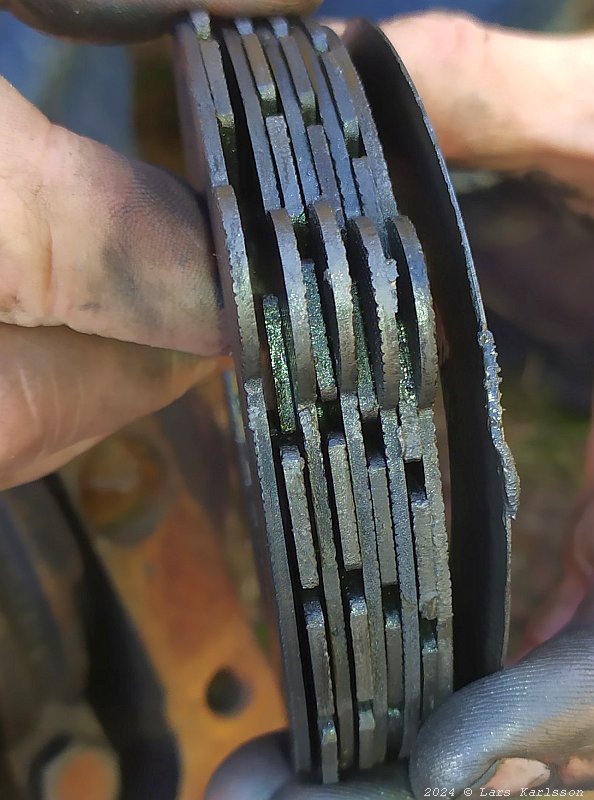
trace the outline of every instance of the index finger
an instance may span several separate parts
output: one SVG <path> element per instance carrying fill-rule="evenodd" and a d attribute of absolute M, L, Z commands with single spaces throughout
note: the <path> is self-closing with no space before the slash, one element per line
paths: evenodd
<path fill-rule="evenodd" d="M 215 15 L 230 16 L 286 15 L 310 12 L 319 4 L 319 0 L 205 0 L 122 0 L 52 0 L 5 0 L 1 5 L 31 26 L 54 34 L 97 42 L 135 41 L 154 37 L 168 30 L 180 15 L 190 10 L 205 10 Z"/>
<path fill-rule="evenodd" d="M 594 73 L 594 37 L 593 33 L 563 35 L 523 32 L 489 25 L 459 13 L 430 12 L 387 21 L 381 26 L 398 51 L 422 98 L 446 158 L 459 166 L 519 174 L 540 173 L 564 187 L 571 207 L 580 212 L 592 215 L 594 210 L 594 97 L 592 77 Z"/>

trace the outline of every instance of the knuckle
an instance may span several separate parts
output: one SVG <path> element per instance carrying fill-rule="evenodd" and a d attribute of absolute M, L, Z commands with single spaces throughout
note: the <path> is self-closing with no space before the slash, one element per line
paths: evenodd
<path fill-rule="evenodd" d="M 444 11 L 432 11 L 422 15 L 419 19 L 424 28 L 424 34 L 432 45 L 432 52 L 439 54 L 444 61 L 452 61 L 458 64 L 475 51 L 476 47 L 488 37 L 488 29 L 480 24 L 476 19 L 469 15 Z"/>

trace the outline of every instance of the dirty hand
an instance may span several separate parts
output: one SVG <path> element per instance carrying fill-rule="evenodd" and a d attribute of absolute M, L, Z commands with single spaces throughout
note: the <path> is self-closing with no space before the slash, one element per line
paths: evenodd
<path fill-rule="evenodd" d="M 594 33 L 561 36 L 527 33 L 478 24 L 469 17 L 441 13 L 430 13 L 388 22 L 384 27 L 408 68 L 426 106 L 444 152 L 451 165 L 497 171 L 512 174 L 535 174 L 560 187 L 565 193 L 568 204 L 578 212 L 594 217 Z"/>
<path fill-rule="evenodd" d="M 568 202 L 579 212 L 594 216 L 594 35 L 555 37 L 524 34 L 483 26 L 465 17 L 434 13 L 387 22 L 384 28 L 405 62 L 424 100 L 443 149 L 451 163 L 518 174 L 539 173 L 565 189 Z M 516 666 L 469 686 L 452 697 L 423 727 L 410 763 L 411 786 L 419 799 L 441 790 L 457 795 L 472 789 L 470 796 L 480 797 L 480 786 L 506 791 L 556 781 L 569 785 L 594 784 L 594 603 L 586 601 L 571 625 Z M 273 800 L 353 800 L 406 797 L 401 769 L 395 768 L 361 777 L 339 787 L 307 787 L 293 782 L 283 740 L 271 737 L 251 744 L 231 758 L 214 776 L 206 799 Z M 594 576 L 594 433 L 592 441 L 592 488 L 589 496 L 589 529 L 582 532 L 582 557 L 589 541 L 588 578 Z M 579 603 L 574 602 L 563 621 L 568 622 Z M 585 596 L 583 575 L 580 598 Z"/>
<path fill-rule="evenodd" d="M 527 658 L 509 669 L 464 689 L 438 711 L 421 732 L 411 763 L 410 775 L 414 792 L 421 798 L 428 788 L 453 788 L 457 794 L 474 785 L 514 791 L 533 785 L 594 786 L 594 427 L 590 433 L 583 489 L 570 528 L 566 576 L 545 613 L 530 630 L 526 643 Z M 594 35 L 558 36 L 528 35 L 486 27 L 481 29 L 467 20 L 456 21 L 446 15 L 426 15 L 418 19 L 414 36 L 411 21 L 394 21 L 387 26 L 424 99 L 450 162 L 516 174 L 539 174 L 562 189 L 571 209 L 594 218 Z M 423 53 L 434 50 L 446 59 L 438 69 Z M 443 36 L 447 25 L 452 33 Z"/>
<path fill-rule="evenodd" d="M 523 661 L 511 668 L 477 682 L 456 693 L 436 711 L 421 730 L 409 763 L 410 784 L 416 798 L 433 797 L 435 791 L 441 797 L 471 797 L 504 796 L 541 786 L 594 786 L 594 602 L 575 624 L 533 652 Z M 285 739 L 270 737 L 250 744 L 232 756 L 214 776 L 205 800 L 330 800 L 334 798 L 345 800 L 408 800 L 410 795 L 403 767 L 393 766 L 361 776 L 339 786 L 322 787 L 299 784 L 292 778 Z"/>
<path fill-rule="evenodd" d="M 0 489 L 31 480 L 57 468 L 90 445 L 135 418 L 166 405 L 187 390 L 212 364 L 210 357 L 224 350 L 213 255 L 204 208 L 189 187 L 172 175 L 148 165 L 126 159 L 107 148 L 54 125 L 0 77 L 0 354 Z M 53 33 L 99 40 L 137 38 L 164 30 L 182 9 L 194 5 L 189 0 L 76 0 L 9 0 L 0 4 L 26 21 Z M 311 0 L 215 0 L 194 4 L 230 14 L 269 13 L 311 7 Z"/>

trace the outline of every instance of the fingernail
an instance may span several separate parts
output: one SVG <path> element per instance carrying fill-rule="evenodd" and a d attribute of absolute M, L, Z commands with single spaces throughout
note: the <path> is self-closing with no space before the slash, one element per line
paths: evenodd
<path fill-rule="evenodd" d="M 540 761 L 518 758 L 501 759 L 498 763 L 494 774 L 484 786 L 485 789 L 492 789 L 502 791 L 508 790 L 512 793 L 516 793 L 524 789 L 540 786 L 550 778 L 550 768 Z"/>

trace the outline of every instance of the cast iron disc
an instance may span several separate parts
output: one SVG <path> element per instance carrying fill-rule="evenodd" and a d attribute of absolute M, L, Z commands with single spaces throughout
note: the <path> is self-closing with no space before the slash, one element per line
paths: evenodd
<path fill-rule="evenodd" d="M 502 435 L 497 365 L 459 212 L 444 165 L 415 91 L 394 51 L 377 28 L 365 22 L 349 26 L 344 41 L 312 20 L 285 19 L 217 21 L 201 11 L 177 25 L 176 71 L 183 138 L 191 179 L 207 199 L 236 376 L 236 396 L 231 399 L 263 587 L 276 629 L 296 772 L 328 782 L 395 757 L 408 757 L 420 724 L 454 687 L 500 667 L 505 647 L 508 605 L 509 522 L 517 498 L 515 471 Z M 452 582 L 434 415 L 440 380 L 446 405 L 452 482 Z"/>

